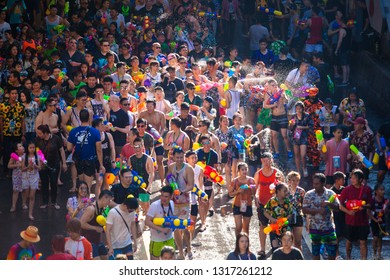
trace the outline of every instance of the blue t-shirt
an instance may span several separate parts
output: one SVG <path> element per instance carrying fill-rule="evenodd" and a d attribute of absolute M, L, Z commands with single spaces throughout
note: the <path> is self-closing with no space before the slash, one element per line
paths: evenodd
<path fill-rule="evenodd" d="M 80 160 L 96 160 L 97 158 L 96 146 L 96 142 L 101 142 L 101 137 L 100 132 L 96 128 L 85 126 L 81 126 L 79 127 L 73 128 L 70 132 L 67 140 L 75 146 L 75 152 L 79 157 Z M 85 139 L 83 146 L 81 147 L 84 137 Z M 85 137 L 87 131 L 88 135 Z"/>

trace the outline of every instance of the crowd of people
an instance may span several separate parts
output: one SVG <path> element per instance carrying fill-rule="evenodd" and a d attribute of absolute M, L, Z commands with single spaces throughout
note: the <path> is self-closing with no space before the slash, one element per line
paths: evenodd
<path fill-rule="evenodd" d="M 351 259 L 352 245 L 359 240 L 361 259 L 368 259 L 367 240 L 371 228 L 374 258 L 381 259 L 381 241 L 385 233 L 385 216 L 389 209 L 384 193 L 383 182 L 389 167 L 390 124 L 386 123 L 375 133 L 370 129 L 366 116 L 365 104 L 350 81 L 349 57 L 351 48 L 361 41 L 361 37 L 369 28 L 365 1 L 297 1 L 181 0 L 23 1 L 0 1 L 0 47 L 3 55 L 0 59 L 0 83 L 2 89 L 0 108 L 0 125 L 4 176 L 12 177 L 13 191 L 10 212 L 17 212 L 19 196 L 31 222 L 35 221 L 34 212 L 53 206 L 56 210 L 67 207 L 67 237 L 55 235 L 52 241 L 53 255 L 46 259 L 132 259 L 137 250 L 140 218 L 145 220 L 145 231 L 150 231 L 150 259 L 193 259 L 191 243 L 196 231 L 206 231 L 214 212 L 214 196 L 223 194 L 234 198 L 232 205 L 237 242 L 227 259 L 246 260 L 267 258 L 266 238 L 269 233 L 273 259 L 302 259 L 302 233 L 305 225 L 311 237 L 313 258 L 318 260 L 325 249 L 329 259 L 343 259 L 337 245 L 343 237 L 347 239 L 345 257 Z M 22 241 L 11 247 L 7 259 L 34 259 L 40 257 L 33 245 L 40 240 L 37 227 L 31 226 L 21 232 Z M 249 230 L 254 208 L 258 216 L 260 250 L 255 254 L 249 250 Z M 58 186 L 69 183 L 71 196 L 65 206 L 57 202 Z M 368 184 L 372 160 L 379 166 L 374 197 Z M 334 97 L 334 86 L 345 88 L 347 95 L 338 106 Z M 285 173 L 278 166 L 278 161 L 285 159 L 295 163 L 295 169 Z M 312 191 L 299 187 L 300 178 L 312 175 Z M 248 50 L 239 54 L 238 33 L 249 40 Z M 151 192 L 161 185 L 159 200 L 151 201 Z M 39 207 L 34 207 L 38 189 L 42 196 Z M 364 17 L 358 19 L 355 10 L 363 10 Z M 69 181 L 63 182 L 64 174 L 70 174 Z M 325 171 L 320 173 L 321 162 L 325 164 Z"/>

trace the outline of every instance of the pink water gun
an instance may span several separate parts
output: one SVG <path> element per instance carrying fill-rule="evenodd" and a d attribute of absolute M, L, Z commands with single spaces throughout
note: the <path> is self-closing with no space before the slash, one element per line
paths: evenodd
<path fill-rule="evenodd" d="M 41 161 L 45 164 L 47 164 L 47 160 L 46 160 L 44 155 L 42 151 L 38 148 L 36 148 L 36 152 Z"/>
<path fill-rule="evenodd" d="M 22 158 L 20 157 L 15 153 L 11 153 L 10 157 L 16 161 L 22 161 Z"/>

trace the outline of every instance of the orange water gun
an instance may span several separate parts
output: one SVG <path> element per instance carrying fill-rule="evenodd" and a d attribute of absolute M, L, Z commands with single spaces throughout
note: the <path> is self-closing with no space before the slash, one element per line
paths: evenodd
<path fill-rule="evenodd" d="M 209 178 L 215 183 L 221 185 L 225 184 L 225 182 L 223 178 L 218 172 L 216 169 L 210 166 L 209 166 L 202 162 L 198 162 L 197 165 L 201 167 L 203 169 L 204 175 L 205 176 L 208 178 Z"/>
<path fill-rule="evenodd" d="M 288 225 L 288 219 L 286 218 L 279 218 L 275 223 L 269 224 L 265 229 L 264 227 L 264 232 L 265 234 L 269 234 L 270 232 L 274 232 L 278 235 L 280 235 L 280 230 L 284 227 Z"/>

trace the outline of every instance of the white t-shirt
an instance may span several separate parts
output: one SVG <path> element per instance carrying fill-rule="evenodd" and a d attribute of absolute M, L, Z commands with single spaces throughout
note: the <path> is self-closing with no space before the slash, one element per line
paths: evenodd
<path fill-rule="evenodd" d="M 170 202 L 170 206 L 164 207 L 162 206 L 161 201 L 160 199 L 151 204 L 149 210 L 147 214 L 147 216 L 154 218 L 164 217 L 165 215 L 169 216 L 173 216 L 174 206 L 174 204 L 172 200 Z M 166 241 L 172 238 L 173 237 L 172 230 L 168 233 L 164 233 L 160 231 L 158 231 L 152 228 L 150 228 L 151 236 L 151 241 L 158 242 Z"/>
<path fill-rule="evenodd" d="M 120 205 L 117 206 L 110 210 L 107 217 L 106 223 L 112 225 L 111 230 L 111 242 L 113 249 L 117 249 L 125 247 L 132 244 L 132 240 L 130 230 L 131 232 L 131 223 L 135 223 L 135 213 L 133 212 L 131 213 L 120 210 Z M 127 228 L 123 220 L 124 219 L 127 225 Z M 120 212 L 118 213 L 115 209 L 116 209 Z M 122 215 L 123 219 L 121 217 L 119 213 Z"/>
<path fill-rule="evenodd" d="M 81 260 L 84 259 L 85 252 L 84 243 L 88 242 L 85 237 L 81 236 L 80 236 L 79 240 L 76 241 L 70 238 L 67 238 L 65 244 L 64 248 L 65 252 L 70 254 L 74 256 L 77 260 Z"/>
<path fill-rule="evenodd" d="M 195 185 L 199 188 L 199 176 L 202 171 L 201 167 L 199 165 L 195 165 L 194 170 L 194 181 Z M 197 204 L 197 200 L 198 196 L 195 194 L 191 192 L 190 197 L 190 203 L 191 205 L 195 205 Z"/>
<path fill-rule="evenodd" d="M 0 25 L 0 37 L 4 40 L 2 41 L 6 41 L 7 40 L 5 36 L 5 31 L 10 30 L 11 30 L 10 24 L 6 22 L 5 22 L 1 24 Z"/>

